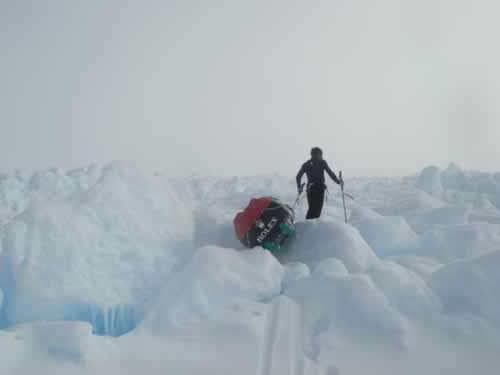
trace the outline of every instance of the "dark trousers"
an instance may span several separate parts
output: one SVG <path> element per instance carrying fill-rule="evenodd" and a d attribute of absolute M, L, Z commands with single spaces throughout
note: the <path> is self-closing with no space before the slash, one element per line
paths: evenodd
<path fill-rule="evenodd" d="M 319 218 L 321 214 L 324 202 L 325 194 L 325 190 L 326 188 L 324 184 L 316 183 L 310 186 L 307 191 L 307 195 L 308 205 L 309 206 L 308 211 L 306 215 L 306 219 L 312 219 Z"/>

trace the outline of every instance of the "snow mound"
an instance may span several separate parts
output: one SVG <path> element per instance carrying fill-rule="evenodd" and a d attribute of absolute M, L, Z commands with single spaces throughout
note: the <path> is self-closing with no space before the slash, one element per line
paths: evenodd
<path fill-rule="evenodd" d="M 417 181 L 416 186 L 420 189 L 434 197 L 441 197 L 443 192 L 443 187 L 441 181 L 441 174 L 439 168 L 431 166 L 422 170 L 422 171 Z"/>
<path fill-rule="evenodd" d="M 477 193 L 479 194 L 475 194 L 475 198 L 473 202 L 473 208 L 478 211 L 485 213 L 496 215 L 500 215 L 500 210 L 494 206 L 489 197 L 488 194 L 482 193 Z"/>
<path fill-rule="evenodd" d="M 178 200 L 175 192 L 157 180 L 148 177 L 128 163 L 113 162 L 98 171 L 76 176 L 58 173 L 42 173 L 35 175 L 29 183 L 34 189 L 26 208 L 5 225 L 0 258 L 0 288 L 4 290 L 4 304 L 0 319 L 0 324 L 4 326 L 37 319 L 56 320 L 78 320 L 92 322 L 97 332 L 115 335 L 131 330 L 140 314 L 139 307 L 154 295 L 167 275 L 181 264 L 191 251 L 192 221 L 189 207 Z"/>
<path fill-rule="evenodd" d="M 378 256 L 385 256 L 397 253 L 402 253 L 412 251 L 416 246 L 418 237 L 403 217 L 395 216 L 381 216 L 369 208 L 357 207 L 351 211 L 350 223 L 358 229 L 363 237 Z"/>
<path fill-rule="evenodd" d="M 82 363 L 86 362 L 90 349 L 90 339 L 92 331 L 92 327 L 89 323 L 73 322 L 36 322 L 16 327 L 16 332 L 18 339 L 24 340 L 27 344 L 32 355 L 38 357 L 47 357 L 57 361 Z"/>
<path fill-rule="evenodd" d="M 344 223 L 335 221 L 331 222 L 318 220 L 309 222 L 300 222 L 296 224 L 296 236 L 290 240 L 289 244 L 284 247 L 283 251 L 277 255 L 281 262 L 285 263 L 290 262 L 301 262 L 313 268 L 324 259 L 334 257 L 342 261 L 350 272 L 358 272 L 366 269 L 377 261 L 377 256 L 355 228 Z"/>
<path fill-rule="evenodd" d="M 407 316 L 414 320 L 429 320 L 436 312 L 440 311 L 441 307 L 440 302 L 426 282 L 424 278 L 416 273 L 394 262 L 388 261 L 378 263 L 367 272 L 373 281 L 395 307 Z"/>
<path fill-rule="evenodd" d="M 414 229 L 416 233 L 422 234 L 430 230 L 437 225 L 447 226 L 454 225 L 463 225 L 469 222 L 470 211 L 468 208 L 461 206 L 442 206 L 444 207 L 435 208 L 414 213 L 407 214 L 406 218 L 411 227 Z"/>
<path fill-rule="evenodd" d="M 466 172 L 455 163 L 450 163 L 446 169 L 441 172 L 441 180 L 444 187 L 448 189 L 459 191 L 472 191 L 474 187 L 472 178 L 466 174 Z"/>
<path fill-rule="evenodd" d="M 284 265 L 285 269 L 285 273 L 283 283 L 283 287 L 286 289 L 293 283 L 304 279 L 310 276 L 311 272 L 308 266 L 303 263 L 297 262 L 292 262 Z"/>
<path fill-rule="evenodd" d="M 334 258 L 327 258 L 318 263 L 314 271 L 315 275 L 346 275 L 349 273 L 343 262 L 338 259 Z"/>
<path fill-rule="evenodd" d="M 390 257 L 389 260 L 395 262 L 401 265 L 405 268 L 421 276 L 422 278 L 427 279 L 433 272 L 442 267 L 442 263 L 436 259 L 424 256 L 409 255 L 405 254 L 405 255 Z"/>
<path fill-rule="evenodd" d="M 383 212 L 384 214 L 401 216 L 410 213 L 419 213 L 428 210 L 442 207 L 446 205 L 442 200 L 432 196 L 429 194 L 421 190 L 416 190 L 405 194 L 389 206 L 384 206 L 384 210 L 389 212 Z"/>
<path fill-rule="evenodd" d="M 194 236 L 195 245 L 198 247 L 209 245 L 230 248 L 243 248 L 243 245 L 236 239 L 233 221 L 234 214 L 232 213 L 228 214 L 224 207 L 212 206 L 202 208 L 197 210 L 194 216 L 195 223 Z"/>
<path fill-rule="evenodd" d="M 486 223 L 471 223 L 471 224 L 440 226 L 436 226 L 422 236 L 417 254 L 433 257 L 447 263 L 454 260 L 477 256 L 500 249 L 500 232 L 498 229 L 498 225 Z"/>
<path fill-rule="evenodd" d="M 24 194 L 23 192 L 26 181 L 24 177 L 18 174 L 14 175 L 0 175 L 0 226 L 6 223 L 11 218 L 20 212 L 26 204 Z M 1 226 L 0 228 L 0 234 L 1 232 Z"/>
<path fill-rule="evenodd" d="M 296 283 L 286 291 L 286 295 L 297 301 L 303 306 L 304 312 L 305 349 L 310 358 L 318 358 L 322 340 L 327 338 L 334 341 L 341 336 L 344 341 L 360 344 L 372 340 L 398 347 L 405 347 L 409 332 L 406 320 L 392 305 L 386 297 L 377 287 L 368 276 L 360 274 L 347 274 L 340 272 L 339 265 L 324 264 L 310 277 L 305 279 L 300 283 Z"/>
<path fill-rule="evenodd" d="M 474 258 L 454 262 L 433 273 L 430 280 L 430 284 L 435 292 L 441 297 L 445 308 L 449 314 L 468 315 L 473 314 L 495 323 L 500 328 L 500 305 L 498 302 L 498 288 L 500 284 L 500 251 L 496 251 L 489 254 Z"/>
<path fill-rule="evenodd" d="M 243 316 L 251 315 L 251 311 L 240 311 L 246 308 L 251 308 L 253 304 L 269 301 L 281 293 L 285 270 L 277 260 L 267 251 L 261 248 L 239 252 L 235 250 L 211 246 L 207 246 L 198 250 L 189 263 L 182 271 L 174 275 L 161 293 L 157 303 L 146 317 L 141 329 L 159 335 L 165 335 L 178 334 L 185 329 L 191 330 L 195 327 L 206 325 L 208 321 L 217 326 L 230 325 L 233 318 L 236 322 Z"/>

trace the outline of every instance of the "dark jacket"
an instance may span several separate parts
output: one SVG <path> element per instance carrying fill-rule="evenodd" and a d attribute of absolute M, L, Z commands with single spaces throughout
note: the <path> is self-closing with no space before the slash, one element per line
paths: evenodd
<path fill-rule="evenodd" d="M 308 186 L 315 185 L 325 185 L 325 179 L 324 172 L 326 171 L 330 177 L 335 183 L 340 184 L 340 181 L 335 174 L 330 168 L 325 160 L 321 159 L 311 159 L 303 164 L 296 177 L 297 184 L 298 188 L 300 188 L 303 175 L 306 174 L 308 181 Z"/>

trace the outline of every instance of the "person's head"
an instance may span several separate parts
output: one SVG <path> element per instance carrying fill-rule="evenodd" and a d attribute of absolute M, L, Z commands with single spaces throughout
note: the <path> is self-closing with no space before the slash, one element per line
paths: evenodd
<path fill-rule="evenodd" d="M 311 150 L 311 157 L 312 159 L 321 160 L 323 157 L 323 153 L 321 149 L 322 148 L 317 147 L 313 147 Z"/>

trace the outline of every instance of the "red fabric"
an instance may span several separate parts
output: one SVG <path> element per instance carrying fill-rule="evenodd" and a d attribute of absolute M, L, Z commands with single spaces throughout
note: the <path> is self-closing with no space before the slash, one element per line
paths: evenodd
<path fill-rule="evenodd" d="M 255 222 L 261 215 L 264 210 L 270 205 L 272 201 L 272 197 L 263 197 L 261 198 L 256 198 L 252 199 L 247 207 L 243 212 L 239 212 L 236 216 L 233 221 L 237 238 L 240 240 L 244 238 Z"/>

